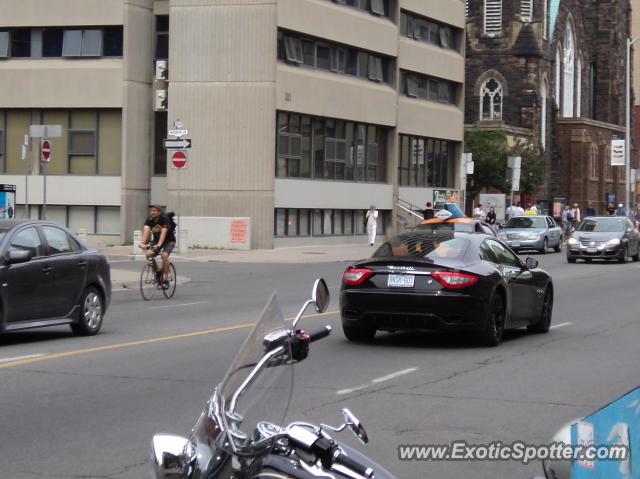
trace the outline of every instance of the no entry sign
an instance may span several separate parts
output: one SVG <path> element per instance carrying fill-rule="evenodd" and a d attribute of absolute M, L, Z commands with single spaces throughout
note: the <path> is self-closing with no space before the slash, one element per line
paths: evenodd
<path fill-rule="evenodd" d="M 181 169 L 186 168 L 187 164 L 187 153 L 184 151 L 176 151 L 172 153 L 171 158 L 172 164 L 172 168 L 177 169 Z"/>
<path fill-rule="evenodd" d="M 45 138 L 41 140 L 41 161 L 45 163 L 49 163 L 51 160 L 51 144 L 50 140 Z"/>

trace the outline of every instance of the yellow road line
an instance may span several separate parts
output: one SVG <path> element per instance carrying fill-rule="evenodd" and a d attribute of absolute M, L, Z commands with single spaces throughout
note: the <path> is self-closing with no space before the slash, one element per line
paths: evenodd
<path fill-rule="evenodd" d="M 185 333 L 169 336 L 128 342 L 83 349 L 51 354 L 42 356 L 18 360 L 0 364 L 0 369 L 37 362 L 73 356 L 95 352 L 106 351 L 149 344 L 173 340 L 193 337 L 253 327 L 256 323 L 246 323 L 232 326 Z M 306 315 L 305 318 L 320 317 L 338 313 L 339 311 L 328 312 Z M 295 318 L 287 318 L 288 322 Z"/>

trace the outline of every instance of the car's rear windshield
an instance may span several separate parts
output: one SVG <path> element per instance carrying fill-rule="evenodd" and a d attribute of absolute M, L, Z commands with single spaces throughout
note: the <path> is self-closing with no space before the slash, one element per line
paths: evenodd
<path fill-rule="evenodd" d="M 456 222 L 444 222 L 442 223 L 432 223 L 420 224 L 415 227 L 415 231 L 429 231 L 433 232 L 440 231 L 451 231 L 469 233 L 473 232 L 474 227 L 471 222 L 466 223 Z"/>
<path fill-rule="evenodd" d="M 626 220 L 621 218 L 600 218 L 598 219 L 586 219 L 581 222 L 578 228 L 578 231 L 591 232 L 621 232 L 625 230 L 626 226 Z"/>
<path fill-rule="evenodd" d="M 448 259 L 461 258 L 469 245 L 468 239 L 454 237 L 453 234 L 421 234 L 409 233 L 399 235 L 382 244 L 374 254 L 373 257 L 386 257 L 425 258 L 434 260 L 448 258 Z"/>
<path fill-rule="evenodd" d="M 515 217 L 509 220 L 506 225 L 506 228 L 546 228 L 546 223 L 545 218 L 541 217 L 534 217 L 518 216 L 520 217 Z"/>

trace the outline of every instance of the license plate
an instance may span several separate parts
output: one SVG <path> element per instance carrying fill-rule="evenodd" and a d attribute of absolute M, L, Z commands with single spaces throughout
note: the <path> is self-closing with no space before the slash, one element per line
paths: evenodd
<path fill-rule="evenodd" d="M 597 248 L 587 248 L 587 253 L 597 253 Z"/>
<path fill-rule="evenodd" d="M 388 287 L 395 287 L 410 288 L 414 287 L 414 275 L 406 275 L 390 274 L 388 277 Z"/>
<path fill-rule="evenodd" d="M 520 247 L 520 242 L 518 241 L 512 241 L 511 243 L 511 247 Z"/>

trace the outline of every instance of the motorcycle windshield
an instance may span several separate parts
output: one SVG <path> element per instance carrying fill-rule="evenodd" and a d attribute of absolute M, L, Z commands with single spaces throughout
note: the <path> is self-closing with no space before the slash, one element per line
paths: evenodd
<path fill-rule="evenodd" d="M 256 324 L 237 354 L 219 387 L 223 410 L 222 413 L 230 452 L 250 454 L 256 442 L 269 436 L 264 431 L 278 432 L 268 424 L 282 426 L 293 393 L 293 373 L 287 329 L 275 291 L 264 308 Z M 259 371 L 255 371 L 258 364 L 263 364 Z"/>

